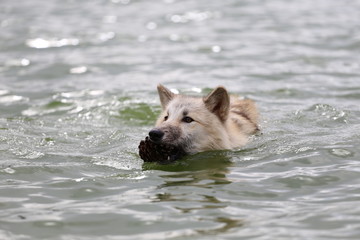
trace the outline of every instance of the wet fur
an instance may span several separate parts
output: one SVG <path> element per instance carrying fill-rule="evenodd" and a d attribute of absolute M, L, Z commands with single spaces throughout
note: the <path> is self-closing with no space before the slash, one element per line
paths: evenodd
<path fill-rule="evenodd" d="M 160 142 L 170 144 L 180 147 L 190 154 L 210 150 L 232 149 L 241 147 L 247 143 L 249 135 L 258 131 L 258 112 L 254 102 L 248 99 L 242 100 L 233 96 L 230 97 L 224 87 L 219 87 L 212 91 L 210 94 L 203 98 L 186 96 L 173 93 L 162 85 L 158 85 L 158 91 L 162 107 L 162 112 L 157 120 L 155 128 L 160 130 L 165 133 Z M 191 117 L 194 121 L 188 123 L 183 120 L 186 116 Z"/>

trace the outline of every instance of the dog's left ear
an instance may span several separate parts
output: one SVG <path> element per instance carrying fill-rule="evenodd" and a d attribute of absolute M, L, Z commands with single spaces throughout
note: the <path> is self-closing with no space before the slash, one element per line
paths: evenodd
<path fill-rule="evenodd" d="M 203 99 L 205 105 L 208 109 L 208 110 L 212 112 L 219 117 L 221 121 L 225 121 L 227 118 L 229 113 L 230 105 L 230 99 L 228 94 L 225 88 L 221 86 L 220 86 L 215 89 L 207 96 Z"/>
<path fill-rule="evenodd" d="M 175 96 L 175 94 L 173 93 L 167 88 L 160 84 L 157 87 L 158 92 L 161 104 L 163 109 L 165 109 L 168 104 Z"/>

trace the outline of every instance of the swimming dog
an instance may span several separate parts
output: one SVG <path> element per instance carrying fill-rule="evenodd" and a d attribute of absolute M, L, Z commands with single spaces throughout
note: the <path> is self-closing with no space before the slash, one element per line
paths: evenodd
<path fill-rule="evenodd" d="M 253 134 L 259 130 L 258 123 L 258 111 L 254 102 L 249 99 L 241 99 L 238 97 L 230 96 L 225 88 L 220 86 L 215 89 L 205 97 L 193 97 L 174 93 L 162 85 L 158 85 L 157 89 L 162 107 L 162 111 L 156 123 L 155 127 L 149 133 L 150 140 L 155 143 L 172 145 L 183 150 L 186 154 L 193 154 L 199 152 L 211 150 L 236 149 L 243 146 L 247 143 L 249 136 Z"/>

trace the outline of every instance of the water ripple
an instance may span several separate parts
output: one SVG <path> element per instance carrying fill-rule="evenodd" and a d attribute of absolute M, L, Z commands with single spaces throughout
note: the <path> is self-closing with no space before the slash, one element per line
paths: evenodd
<path fill-rule="evenodd" d="M 37 38 L 33 39 L 30 39 L 26 40 L 26 44 L 28 47 L 40 49 L 50 48 L 55 47 L 74 46 L 78 45 L 80 43 L 79 39 L 74 38 L 70 38 L 66 39 L 67 38 L 59 39 L 50 39 Z"/>
<path fill-rule="evenodd" d="M 290 1 L 286 0 L 250 1 L 227 0 L 223 1 L 168 0 L 154 1 L 110 0 L 90 1 L 24 1 L 2 0 L 0 27 L 0 184 L 0 239 L 214 239 L 358 239 L 360 226 L 359 163 L 360 126 L 359 95 L 359 30 L 360 0 L 313 0 Z M 156 90 L 157 83 L 162 83 L 176 92 L 198 96 L 209 93 L 214 86 L 223 85 L 233 94 L 255 99 L 261 114 L 261 131 L 243 148 L 232 151 L 214 151 L 196 154 L 170 165 L 146 164 L 139 158 L 137 146 L 153 125 L 161 109 Z"/>

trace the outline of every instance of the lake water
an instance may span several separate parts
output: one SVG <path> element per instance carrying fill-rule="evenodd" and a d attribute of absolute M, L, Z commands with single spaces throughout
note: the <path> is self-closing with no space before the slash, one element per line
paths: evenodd
<path fill-rule="evenodd" d="M 267 0 L 224 0 L 220 1 L 190 0 L 138 0 L 50 1 L 32 0 L 23 1 L 1 0 L 0 8 L 0 239 L 137 239 L 270 239 L 360 239 L 360 0 Z M 143 164 L 136 147 L 153 125 L 160 110 L 156 89 L 158 82 L 185 94 L 204 95 L 219 84 L 227 87 L 229 91 L 256 100 L 261 113 L 261 132 L 244 148 L 233 151 L 220 151 L 200 153 L 170 165 Z"/>

